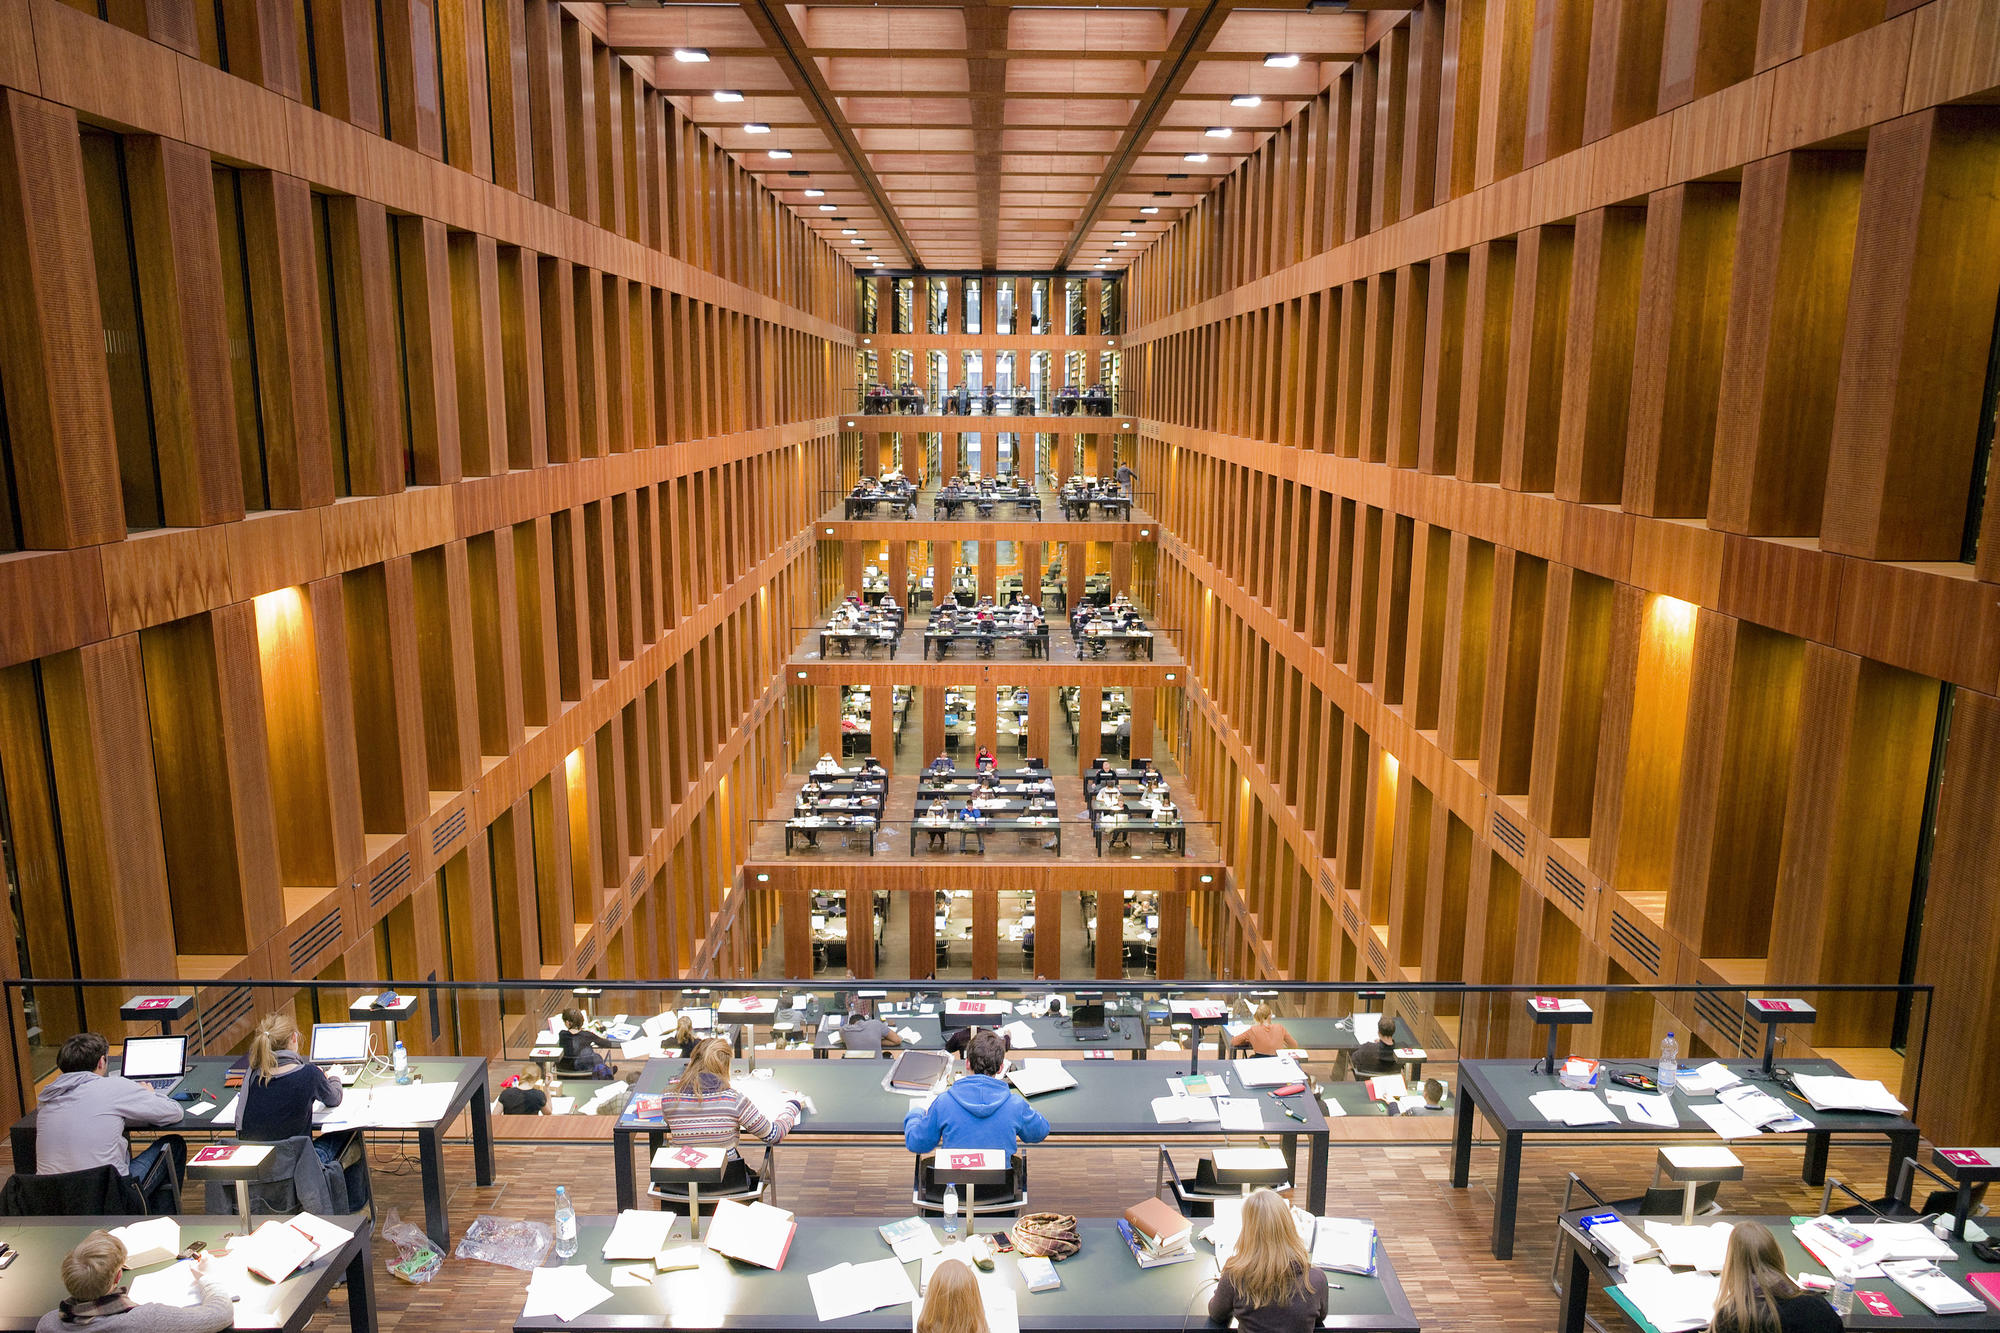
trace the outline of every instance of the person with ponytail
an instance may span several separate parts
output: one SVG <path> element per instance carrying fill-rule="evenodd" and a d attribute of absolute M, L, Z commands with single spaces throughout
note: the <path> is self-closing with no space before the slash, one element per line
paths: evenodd
<path fill-rule="evenodd" d="M 939 1264 L 926 1284 L 921 1309 L 915 1321 L 915 1333 L 989 1333 L 982 1295 L 972 1268 L 962 1260 L 952 1259 Z"/>
<path fill-rule="evenodd" d="M 299 1028 L 291 1014 L 281 1010 L 266 1014 L 253 1033 L 249 1046 L 248 1065 L 238 1107 L 238 1137 L 247 1142 L 275 1143 L 289 1138 L 311 1135 L 315 1103 L 330 1108 L 342 1104 L 343 1088 L 317 1066 L 304 1060 L 298 1052 Z M 323 1161 L 337 1165 L 354 1132 L 350 1130 L 319 1137 L 314 1144 Z"/>
<path fill-rule="evenodd" d="M 1245 1200 L 1237 1239 L 1227 1263 L 1223 1265 L 1208 1309 L 1212 1323 L 1227 1324 L 1233 1316 L 1243 1333 L 1310 1333 L 1325 1318 L 1329 1302 L 1326 1273 L 1315 1267 L 1294 1223 L 1291 1207 L 1274 1190 L 1259 1189 Z"/>
<path fill-rule="evenodd" d="M 1786 1274 L 1783 1253 L 1771 1232 L 1760 1223 L 1747 1221 L 1735 1224 L 1727 1242 L 1715 1308 L 1710 1324 L 1711 1333 L 1839 1333 L 1844 1323 L 1826 1299 L 1800 1290 Z"/>

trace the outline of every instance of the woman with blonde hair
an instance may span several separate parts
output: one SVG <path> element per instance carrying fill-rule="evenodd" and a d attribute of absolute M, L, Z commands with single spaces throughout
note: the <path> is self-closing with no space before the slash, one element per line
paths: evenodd
<path fill-rule="evenodd" d="M 1254 1012 L 1254 1023 L 1233 1038 L 1232 1045 L 1239 1048 L 1250 1048 L 1260 1057 L 1274 1056 L 1279 1050 L 1297 1048 L 1297 1043 L 1287 1029 L 1275 1019 L 1274 1010 L 1267 1004 L 1260 1004 Z"/>
<path fill-rule="evenodd" d="M 700 1043 L 682 1074 L 663 1100 L 663 1120 L 674 1143 L 725 1147 L 730 1153 L 723 1185 L 725 1191 L 749 1179 L 749 1170 L 740 1160 L 739 1142 L 746 1135 L 770 1146 L 782 1140 L 801 1116 L 804 1104 L 796 1094 L 788 1094 L 784 1110 L 773 1118 L 731 1085 L 732 1053 L 728 1040 L 713 1036 Z"/>
<path fill-rule="evenodd" d="M 1308 1250 L 1298 1234 L 1289 1205 L 1274 1191 L 1262 1188 L 1245 1199 L 1238 1235 L 1230 1258 L 1221 1271 L 1209 1307 L 1210 1321 L 1226 1325 L 1233 1316 L 1243 1333 L 1307 1333 L 1318 1326 L 1327 1314 L 1328 1288 L 1325 1273 L 1312 1265 Z"/>
<path fill-rule="evenodd" d="M 248 1064 L 238 1107 L 238 1137 L 247 1142 L 274 1143 L 295 1137 L 311 1135 L 314 1106 L 338 1107 L 343 1099 L 343 1088 L 319 1067 L 304 1060 L 298 1051 L 299 1027 L 290 1013 L 280 1010 L 266 1014 L 256 1028 L 249 1045 Z M 315 1147 L 322 1160 L 337 1167 L 355 1132 L 349 1129 L 315 1138 Z"/>
<path fill-rule="evenodd" d="M 920 1312 L 915 1320 L 915 1333 L 989 1333 L 982 1295 L 972 1269 L 961 1260 L 952 1259 L 939 1264 L 927 1283 Z"/>
<path fill-rule="evenodd" d="M 684 1059 L 690 1058 L 699 1041 L 690 1016 L 683 1014 L 679 1016 L 675 1031 L 668 1044 L 678 1048 L 680 1057 Z"/>
<path fill-rule="evenodd" d="M 1727 1243 L 1714 1312 L 1710 1325 L 1711 1333 L 1839 1333 L 1844 1323 L 1825 1298 L 1802 1291 L 1786 1274 L 1783 1253 L 1771 1232 L 1759 1222 L 1737 1222 Z"/>

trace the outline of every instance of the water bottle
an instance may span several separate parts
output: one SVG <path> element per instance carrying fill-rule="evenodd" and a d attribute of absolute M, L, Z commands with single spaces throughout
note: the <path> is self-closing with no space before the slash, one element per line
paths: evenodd
<path fill-rule="evenodd" d="M 411 1080 L 408 1065 L 408 1057 L 405 1043 L 400 1039 L 395 1042 L 392 1057 L 392 1066 L 396 1084 L 408 1084 Z"/>
<path fill-rule="evenodd" d="M 959 1200 L 955 1184 L 948 1184 L 943 1195 L 943 1229 L 948 1242 L 954 1240 L 958 1233 Z"/>
<path fill-rule="evenodd" d="M 1677 1084 L 1677 1072 L 1679 1049 L 1674 1033 L 1669 1032 L 1663 1041 L 1661 1046 L 1657 1070 L 1657 1081 L 1660 1091 L 1664 1093 L 1673 1091 Z"/>
<path fill-rule="evenodd" d="M 1843 1264 L 1836 1267 L 1833 1274 L 1835 1286 L 1829 1298 L 1835 1310 L 1844 1323 L 1851 1314 L 1855 1303 L 1855 1283 L 1852 1266 Z"/>
<path fill-rule="evenodd" d="M 566 1259 L 575 1255 L 578 1249 L 578 1229 L 575 1211 L 564 1186 L 558 1186 L 556 1195 L 555 1224 L 556 1252 L 559 1257 Z"/>

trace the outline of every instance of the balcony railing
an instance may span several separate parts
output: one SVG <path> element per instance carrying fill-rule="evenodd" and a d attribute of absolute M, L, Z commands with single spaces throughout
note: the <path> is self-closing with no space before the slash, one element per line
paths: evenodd
<path fill-rule="evenodd" d="M 880 385 L 864 385 L 850 391 L 847 410 L 865 415 L 1074 416 L 1112 417 L 1123 411 L 1124 391 L 1109 387 L 1093 391 L 1090 386 L 1031 390 L 1023 388 L 996 389 L 965 387 L 934 392 L 921 388 L 901 389 Z"/>

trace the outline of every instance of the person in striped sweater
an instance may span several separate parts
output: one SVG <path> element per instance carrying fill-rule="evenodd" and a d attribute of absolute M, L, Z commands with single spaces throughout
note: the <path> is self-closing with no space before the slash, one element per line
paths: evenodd
<path fill-rule="evenodd" d="M 783 1111 L 772 1117 L 731 1085 L 732 1051 L 726 1038 L 709 1038 L 697 1046 L 685 1070 L 663 1102 L 663 1115 L 673 1143 L 728 1147 L 733 1164 L 724 1186 L 735 1173 L 740 1138 L 747 1137 L 774 1146 L 791 1130 L 803 1113 L 802 1100 L 788 1093 Z"/>

